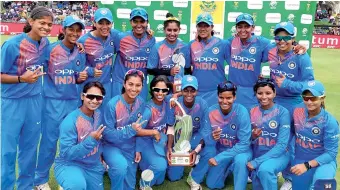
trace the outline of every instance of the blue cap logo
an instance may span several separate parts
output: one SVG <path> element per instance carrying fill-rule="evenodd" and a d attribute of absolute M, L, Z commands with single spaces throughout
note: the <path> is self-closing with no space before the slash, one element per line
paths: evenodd
<path fill-rule="evenodd" d="M 294 26 L 291 22 L 282 22 L 280 23 L 279 23 L 275 26 L 274 33 L 275 34 L 277 30 L 282 29 L 284 30 L 289 34 L 294 36 L 295 33 Z"/>
<path fill-rule="evenodd" d="M 236 25 L 240 23 L 240 22 L 244 22 L 250 25 L 251 26 L 255 25 L 254 24 L 254 20 L 253 18 L 250 14 L 244 13 L 242 14 L 240 14 L 236 19 Z"/>
<path fill-rule="evenodd" d="M 209 26 L 213 25 L 213 19 L 211 15 L 207 13 L 201 13 L 203 14 L 199 14 L 197 17 L 196 21 L 196 25 L 203 22 L 209 25 Z"/>

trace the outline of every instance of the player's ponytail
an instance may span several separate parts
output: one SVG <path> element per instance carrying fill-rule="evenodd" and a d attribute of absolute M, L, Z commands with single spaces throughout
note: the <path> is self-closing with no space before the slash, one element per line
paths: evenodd
<path fill-rule="evenodd" d="M 40 19 L 45 16 L 51 16 L 52 20 L 53 20 L 54 16 L 53 18 L 53 13 L 47 8 L 45 7 L 40 6 L 36 7 L 31 11 L 30 18 L 34 20 L 39 19 Z M 32 26 L 30 25 L 28 21 L 27 21 L 23 29 L 24 34 L 25 33 L 29 33 L 32 29 Z"/>
<path fill-rule="evenodd" d="M 166 19 L 163 24 L 164 26 L 164 31 L 165 29 L 169 24 L 173 22 L 177 24 L 176 25 L 180 28 L 180 23 L 179 19 L 173 16 L 173 14 L 168 12 L 166 15 Z"/>
<path fill-rule="evenodd" d="M 321 108 L 325 109 L 325 102 L 323 100 L 321 103 Z"/>
<path fill-rule="evenodd" d="M 62 29 L 59 30 L 58 38 L 57 36 L 58 40 L 62 41 L 60 40 L 63 40 L 65 37 L 65 35 Z"/>

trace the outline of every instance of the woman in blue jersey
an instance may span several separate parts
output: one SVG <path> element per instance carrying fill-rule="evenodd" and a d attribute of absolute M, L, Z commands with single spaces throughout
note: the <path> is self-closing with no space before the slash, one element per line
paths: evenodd
<path fill-rule="evenodd" d="M 105 124 L 108 128 L 104 131 L 103 138 L 105 142 L 103 152 L 104 159 L 108 167 L 108 171 L 111 182 L 111 190 L 122 189 L 135 189 L 137 164 L 138 164 L 141 158 L 140 153 L 136 151 L 136 135 L 142 124 L 141 119 L 142 111 L 144 100 L 139 95 L 141 92 L 143 87 L 144 75 L 142 71 L 135 69 L 131 69 L 126 72 L 124 79 L 124 83 L 121 92 L 123 94 L 115 96 L 111 99 L 105 108 L 104 117 Z"/>
<path fill-rule="evenodd" d="M 133 31 L 123 32 L 119 33 L 118 38 L 115 42 L 115 47 L 117 51 L 117 55 L 115 59 L 115 63 L 113 67 L 112 82 L 112 96 L 120 95 L 122 87 L 124 83 L 124 74 L 130 69 L 136 69 L 141 70 L 144 74 L 144 76 L 147 76 L 147 63 L 151 48 L 155 45 L 155 37 L 152 36 L 152 32 L 148 30 L 148 15 L 145 9 L 141 8 L 134 8 L 130 14 L 130 23 Z M 146 100 L 148 94 L 147 77 L 143 82 L 143 88 L 140 94 L 143 99 Z"/>
<path fill-rule="evenodd" d="M 16 188 L 18 189 L 32 189 L 34 181 L 34 174 L 36 163 L 37 147 L 40 136 L 41 126 L 42 94 L 42 81 L 41 76 L 46 73 L 42 73 L 42 66 L 45 61 L 46 51 L 49 44 L 47 37 L 51 30 L 53 21 L 53 14 L 46 7 L 36 7 L 31 13 L 27 23 L 24 28 L 24 33 L 15 36 L 4 42 L 1 48 L 1 112 L 2 116 L 1 123 L 1 189 L 13 189 L 16 181 L 15 170 L 16 161 L 18 161 L 19 171 Z M 18 160 L 17 159 L 17 146 L 18 148 Z"/>
<path fill-rule="evenodd" d="M 302 91 L 303 104 L 301 104 L 294 109 L 293 116 L 296 140 L 295 147 L 295 157 L 292 163 L 292 166 L 290 170 L 293 174 L 292 181 L 292 188 L 301 190 L 318 189 L 325 189 L 325 180 L 334 181 L 337 169 L 336 158 L 338 153 L 339 131 L 339 124 L 333 116 L 325 110 L 325 89 L 323 85 L 320 81 L 309 81 Z"/>
<path fill-rule="evenodd" d="M 81 107 L 68 114 L 66 118 L 62 122 L 60 126 L 59 156 L 56 158 L 54 171 L 56 179 L 59 185 L 64 189 L 104 189 L 103 180 L 104 167 L 100 160 L 100 156 L 102 147 L 101 142 L 102 134 L 106 127 L 103 125 L 101 113 L 98 109 L 102 103 L 105 95 L 105 90 L 103 86 L 100 82 L 90 82 L 85 85 L 81 97 L 82 103 Z"/>
<path fill-rule="evenodd" d="M 186 113 L 192 117 L 192 125 L 193 123 L 192 135 L 190 143 L 191 147 L 194 150 L 191 152 L 193 159 L 198 154 L 201 146 L 202 146 L 203 142 L 201 142 L 202 137 L 200 131 L 203 127 L 205 115 L 207 111 L 208 107 L 206 101 L 197 95 L 198 86 L 198 82 L 196 77 L 189 75 L 185 75 L 182 79 L 182 92 L 181 90 L 182 97 L 178 98 L 178 101 L 181 105 Z M 167 171 L 167 175 L 170 181 L 175 181 L 179 180 L 183 177 L 184 167 L 178 166 L 170 166 Z M 171 161 L 170 156 L 172 152 L 173 144 L 173 138 L 169 136 L 168 143 L 167 158 L 169 163 Z M 180 117 L 184 115 L 183 114 L 180 108 L 177 105 L 175 108 L 175 115 Z M 193 160 L 191 164 L 194 165 L 195 159 Z M 199 148 L 199 144 L 201 144 Z"/>
<path fill-rule="evenodd" d="M 170 106 L 167 95 L 171 90 L 171 84 L 165 75 L 158 75 L 151 81 L 150 85 L 150 89 L 151 99 L 146 105 L 144 111 L 142 115 L 142 119 L 147 121 L 138 132 L 136 151 L 141 153 L 142 158 L 139 165 L 142 171 L 149 169 L 153 171 L 154 177 L 150 183 L 150 186 L 162 184 L 164 180 L 166 172 L 167 165 L 165 149 L 166 147 L 167 138 L 166 134 L 168 126 L 173 126 L 175 122 L 174 115 L 173 111 L 170 110 Z M 140 184 L 141 188 L 145 187 L 146 184 L 141 179 Z"/>
<path fill-rule="evenodd" d="M 112 28 L 113 17 L 111 11 L 106 8 L 101 8 L 96 10 L 94 14 L 94 21 L 93 30 L 82 36 L 78 41 L 85 47 L 86 57 L 86 64 L 89 68 L 87 69 L 89 77 L 87 81 L 97 81 L 101 82 L 104 86 L 106 90 L 106 95 L 103 104 L 106 105 L 108 101 L 112 98 L 111 91 L 112 85 L 111 81 L 112 65 L 112 60 L 114 55 L 116 51 L 114 44 L 118 39 L 118 35 L 119 31 Z M 103 106 L 99 109 L 104 110 Z"/>
<path fill-rule="evenodd" d="M 201 153 L 201 157 L 197 165 L 192 170 L 189 175 L 187 182 L 191 187 L 191 189 L 201 189 L 200 182 L 201 184 L 206 174 L 206 184 L 211 189 L 220 189 L 224 187 L 224 182 L 230 171 L 233 171 L 234 179 L 234 188 L 236 189 L 245 190 L 247 183 L 248 171 L 246 166 L 248 161 L 251 160 L 252 154 L 250 147 L 251 128 L 249 114 L 246 108 L 240 104 L 234 103 L 236 98 L 236 86 L 229 81 L 221 83 L 217 86 L 218 103 L 209 108 L 205 119 L 205 123 L 201 132 L 205 142 L 205 146 Z"/>
<path fill-rule="evenodd" d="M 197 38 L 189 43 L 190 48 L 191 60 L 191 64 L 193 68 L 193 72 L 192 75 L 196 77 L 198 81 L 199 86 L 198 95 L 207 101 L 209 106 L 217 104 L 216 87 L 218 84 L 226 80 L 224 68 L 224 62 L 227 58 L 230 52 L 226 50 L 227 46 L 227 42 L 219 38 L 212 36 L 214 35 L 213 26 L 214 28 L 212 15 L 204 13 L 199 15 L 196 20 Z"/>
<path fill-rule="evenodd" d="M 157 43 L 152 49 L 149 58 L 147 67 L 148 69 L 148 73 L 154 75 L 167 75 L 170 82 L 174 83 L 174 79 L 179 80 L 184 76 L 184 68 L 190 73 L 190 55 L 189 46 L 178 38 L 181 29 L 180 26 L 180 21 L 170 13 L 167 13 L 166 18 L 164 22 L 164 31 L 166 36 L 164 40 Z M 180 92 L 181 90 L 180 85 L 179 88 L 173 90 L 176 92 Z M 175 81 L 176 82 L 180 82 L 182 81 Z"/>
<path fill-rule="evenodd" d="M 277 177 L 277 173 L 282 171 L 287 167 L 289 160 L 289 152 L 288 154 L 287 149 L 290 133 L 290 115 L 287 109 L 282 106 L 277 104 L 273 101 L 276 95 L 275 85 L 273 81 L 269 79 L 259 79 L 254 87 L 254 92 L 258 100 L 259 104 L 250 110 L 250 115 L 252 127 L 252 141 L 253 159 L 247 164 L 248 170 L 252 172 L 252 185 L 254 190 L 259 189 L 269 190 L 278 189 Z"/>
<path fill-rule="evenodd" d="M 80 36 L 85 26 L 79 18 L 75 16 L 68 16 L 62 21 L 63 31 L 59 36 L 59 41 L 49 45 L 47 52 L 47 68 L 48 74 L 44 82 L 43 89 L 44 103 L 42 123 L 42 138 L 41 138 L 37 165 L 35 179 L 35 186 L 39 189 L 48 189 L 49 171 L 54 161 L 59 135 L 59 126 L 62 120 L 72 111 L 77 108 L 79 99 L 77 84 L 84 82 L 87 78 L 87 72 L 85 68 L 85 63 L 86 61 L 85 54 L 79 52 L 76 43 Z"/>

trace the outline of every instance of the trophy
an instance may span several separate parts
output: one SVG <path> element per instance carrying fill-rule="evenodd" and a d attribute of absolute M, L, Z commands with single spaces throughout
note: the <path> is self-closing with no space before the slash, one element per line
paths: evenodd
<path fill-rule="evenodd" d="M 142 185 L 141 189 L 144 190 L 152 190 L 152 188 L 150 186 L 151 182 L 154 177 L 154 174 L 152 170 L 148 169 L 144 170 L 141 174 L 141 185 Z"/>
<path fill-rule="evenodd" d="M 180 68 L 180 72 L 174 76 L 173 90 L 175 94 L 181 91 L 181 84 L 182 78 L 184 75 L 185 59 L 183 53 L 179 53 L 179 49 L 176 49 L 174 52 L 173 56 L 172 54 L 172 60 L 175 65 L 175 67 L 179 67 Z"/>
<path fill-rule="evenodd" d="M 185 111 L 179 102 L 175 99 L 171 99 L 170 101 L 174 101 L 176 104 L 181 110 L 184 116 L 180 116 L 176 115 L 176 119 L 177 121 L 175 126 L 174 139 L 174 144 L 175 144 L 174 148 L 174 152 L 171 153 L 170 159 L 170 165 L 173 166 L 189 166 L 192 161 L 192 159 L 190 156 L 189 152 L 191 148 L 190 144 L 190 140 L 192 135 L 192 119 L 190 115 L 187 115 Z"/>

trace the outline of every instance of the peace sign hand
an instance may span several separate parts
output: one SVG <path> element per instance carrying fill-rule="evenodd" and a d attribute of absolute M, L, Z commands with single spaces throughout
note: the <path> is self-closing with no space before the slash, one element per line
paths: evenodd
<path fill-rule="evenodd" d="M 41 67 L 38 67 L 37 69 L 33 71 L 29 70 L 26 71 L 21 77 L 21 82 L 30 83 L 35 83 L 39 78 L 41 76 L 47 73 L 43 72 L 41 72 Z"/>
<path fill-rule="evenodd" d="M 102 138 L 102 134 L 104 130 L 106 127 L 106 125 L 105 127 L 102 123 L 102 125 L 100 125 L 96 131 L 93 131 L 88 135 L 91 136 L 98 141 L 99 140 Z"/>
<path fill-rule="evenodd" d="M 139 117 L 137 121 L 133 123 L 132 124 L 132 128 L 137 132 L 141 130 L 142 126 L 147 120 L 145 120 L 141 122 L 140 121 L 142 117 L 143 116 Z"/>

